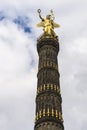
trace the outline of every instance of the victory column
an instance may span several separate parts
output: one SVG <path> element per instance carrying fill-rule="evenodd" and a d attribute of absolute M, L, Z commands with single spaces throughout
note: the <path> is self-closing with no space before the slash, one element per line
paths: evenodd
<path fill-rule="evenodd" d="M 41 11 L 42 10 L 38 9 L 39 19 L 40 17 L 41 21 L 38 25 L 37 23 L 37 27 L 42 27 L 43 29 L 43 34 L 38 38 L 37 43 L 37 49 L 39 57 L 38 69 L 37 78 L 38 78 L 37 85 L 36 105 L 36 110 L 35 123 L 34 130 L 64 130 L 62 112 L 62 101 L 60 89 L 60 83 L 59 79 L 60 75 L 59 73 L 57 56 L 59 51 L 59 44 L 58 37 L 54 31 L 54 28 L 59 28 L 60 26 L 60 25 L 54 22 L 54 18 L 53 11 L 51 10 L 49 15 L 47 15 L 44 19 L 41 15 Z"/>

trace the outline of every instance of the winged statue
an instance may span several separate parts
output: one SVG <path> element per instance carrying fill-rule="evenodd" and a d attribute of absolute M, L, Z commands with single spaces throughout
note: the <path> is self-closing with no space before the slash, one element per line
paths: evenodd
<path fill-rule="evenodd" d="M 45 17 L 47 18 L 42 18 L 41 14 L 41 10 L 39 8 L 38 10 L 39 16 L 41 20 L 41 22 L 37 24 L 37 27 L 43 27 L 44 32 L 50 35 L 56 36 L 56 33 L 54 32 L 54 28 L 59 28 L 60 26 L 60 25 L 54 22 L 54 17 L 52 9 L 50 13 L 50 14 Z"/>

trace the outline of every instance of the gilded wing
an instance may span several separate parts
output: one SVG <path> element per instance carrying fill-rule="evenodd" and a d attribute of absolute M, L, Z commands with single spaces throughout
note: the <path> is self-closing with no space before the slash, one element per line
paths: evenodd
<path fill-rule="evenodd" d="M 45 25 L 43 24 L 45 23 L 41 22 L 37 24 L 37 27 L 43 27 Z"/>
<path fill-rule="evenodd" d="M 60 25 L 54 22 L 53 23 L 54 28 L 59 28 L 60 26 Z"/>

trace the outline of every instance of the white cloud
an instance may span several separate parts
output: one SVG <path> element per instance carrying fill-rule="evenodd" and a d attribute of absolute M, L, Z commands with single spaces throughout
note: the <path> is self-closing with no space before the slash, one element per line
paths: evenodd
<path fill-rule="evenodd" d="M 32 123 L 33 123 L 34 109 L 34 104 L 32 104 L 34 101 L 34 93 L 36 82 L 36 74 L 37 58 L 36 54 L 37 55 L 34 43 L 34 41 L 31 37 L 31 33 L 30 35 L 25 34 L 22 29 L 18 30 L 20 29 L 12 22 L 8 20 L 7 20 L 0 22 L 0 121 L 0 129 L 4 130 L 9 129 L 16 129 L 20 128 L 20 125 L 24 128 L 29 127 L 28 125 L 28 121 Z M 30 105 L 32 110 L 33 107 L 33 112 L 28 112 Z M 22 126 L 21 123 L 25 122 L 26 121 L 26 126 L 25 123 Z M 29 118 L 30 116 L 32 121 L 29 121 Z M 32 65 L 33 61 L 34 63 L 33 68 Z"/>

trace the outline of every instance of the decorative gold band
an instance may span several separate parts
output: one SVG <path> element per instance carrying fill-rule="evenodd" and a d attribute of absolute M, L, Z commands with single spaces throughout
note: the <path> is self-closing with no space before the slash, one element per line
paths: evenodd
<path fill-rule="evenodd" d="M 35 122 L 41 118 L 44 117 L 50 117 L 48 116 L 52 117 L 56 117 L 55 118 L 60 120 L 62 123 L 63 121 L 62 113 L 60 112 L 58 112 L 58 110 L 51 109 L 50 111 L 49 107 L 46 111 L 45 109 L 39 111 L 39 112 L 36 113 Z"/>
<path fill-rule="evenodd" d="M 48 83 L 49 84 L 45 84 L 43 85 L 38 87 L 37 90 L 37 95 L 45 91 L 52 90 L 58 93 L 58 94 L 62 94 L 60 93 L 60 89 L 57 85 Z"/>
<path fill-rule="evenodd" d="M 48 61 L 43 61 L 45 62 L 41 62 L 38 68 L 38 70 L 40 70 L 45 67 L 49 67 L 50 69 L 50 67 L 55 69 L 58 70 L 58 65 L 56 63 Z"/>

